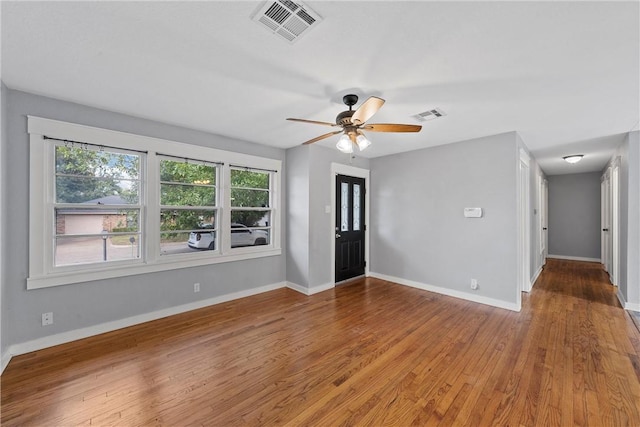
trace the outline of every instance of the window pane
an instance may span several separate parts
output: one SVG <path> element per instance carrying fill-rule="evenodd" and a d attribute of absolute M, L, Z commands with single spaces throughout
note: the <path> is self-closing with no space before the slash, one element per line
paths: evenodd
<path fill-rule="evenodd" d="M 237 189 L 231 189 L 231 203 L 233 207 L 269 207 L 269 190 Z"/>
<path fill-rule="evenodd" d="M 215 229 L 215 221 L 216 211 L 202 210 L 189 210 L 167 209 L 161 209 L 161 216 L 160 221 L 161 227 L 161 231 L 167 231 L 178 230 L 183 231 L 205 229 Z"/>
<path fill-rule="evenodd" d="M 214 165 L 206 164 L 188 163 L 184 161 L 161 160 L 160 165 L 160 180 L 164 182 L 168 182 L 205 185 L 216 185 L 216 168 Z"/>
<path fill-rule="evenodd" d="M 161 205 L 170 206 L 216 206 L 215 187 L 177 184 L 170 184 L 166 183 L 161 185 Z"/>
<path fill-rule="evenodd" d="M 56 236 L 83 235 L 93 235 L 100 236 L 104 230 L 110 233 L 139 232 L 139 210 L 135 209 L 128 210 L 116 209 L 112 210 L 79 208 L 73 208 L 69 209 L 55 209 L 56 223 Z"/>
<path fill-rule="evenodd" d="M 349 231 L 349 184 L 344 182 L 341 185 L 341 231 Z"/>
<path fill-rule="evenodd" d="M 266 245 L 270 243 L 270 237 L 271 211 L 252 211 L 234 210 L 231 214 L 231 247 L 236 247 L 262 245 Z"/>
<path fill-rule="evenodd" d="M 353 231 L 359 231 L 360 229 L 360 184 L 354 184 L 353 187 Z"/>
<path fill-rule="evenodd" d="M 205 230 L 195 231 L 189 232 L 165 232 L 161 233 L 161 240 L 160 247 L 161 255 L 166 255 L 182 253 L 189 253 L 198 252 L 201 250 L 215 250 L 217 247 L 216 231 Z"/>
<path fill-rule="evenodd" d="M 57 237 L 55 251 L 55 266 L 61 266 L 105 262 L 138 259 L 140 256 L 140 233 L 135 234 L 113 235 L 82 237 Z"/>
<path fill-rule="evenodd" d="M 120 204 L 138 204 L 139 198 L 139 181 L 124 180 L 112 178 L 104 178 L 61 176 L 56 176 L 56 203 L 74 203 L 97 204 L 109 205 Z"/>
<path fill-rule="evenodd" d="M 231 169 L 231 186 L 234 187 L 246 188 L 261 189 L 269 189 L 269 182 L 270 172 L 264 171 L 241 170 Z"/>
<path fill-rule="evenodd" d="M 231 223 L 241 224 L 250 227 L 266 227 L 270 226 L 271 221 L 270 219 L 271 211 L 267 210 L 242 210 L 234 209 L 231 213 Z"/>
<path fill-rule="evenodd" d="M 161 209 L 161 220 L 160 251 L 162 255 L 196 252 L 198 250 L 213 250 L 217 248 L 216 237 L 216 211 L 206 210 L 191 210 Z"/>
<path fill-rule="evenodd" d="M 139 172 L 140 156 L 132 154 L 127 154 L 73 147 L 56 146 L 55 152 L 56 174 L 56 203 L 69 203 L 104 202 L 100 199 L 116 196 L 120 198 L 119 200 L 111 200 L 109 204 L 127 204 L 138 203 L 139 195 Z"/>

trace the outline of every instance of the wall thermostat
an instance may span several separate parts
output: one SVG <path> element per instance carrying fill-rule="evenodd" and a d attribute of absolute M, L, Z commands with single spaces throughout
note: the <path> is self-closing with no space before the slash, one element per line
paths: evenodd
<path fill-rule="evenodd" d="M 464 208 L 464 217 L 469 218 L 481 218 L 483 214 L 482 208 Z"/>

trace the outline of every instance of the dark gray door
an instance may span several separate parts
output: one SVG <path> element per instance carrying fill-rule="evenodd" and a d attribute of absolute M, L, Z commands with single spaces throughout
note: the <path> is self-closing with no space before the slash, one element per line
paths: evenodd
<path fill-rule="evenodd" d="M 336 184 L 336 217 L 335 242 L 335 283 L 365 274 L 365 232 L 366 226 L 364 222 L 365 216 L 365 179 L 341 175 L 337 175 Z"/>

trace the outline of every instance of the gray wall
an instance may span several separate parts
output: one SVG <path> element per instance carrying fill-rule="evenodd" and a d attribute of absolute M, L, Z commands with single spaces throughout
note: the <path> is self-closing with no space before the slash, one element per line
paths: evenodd
<path fill-rule="evenodd" d="M 2 310 L 3 342 L 5 347 L 54 334 L 91 326 L 252 288 L 282 282 L 286 279 L 285 255 L 269 257 L 106 280 L 97 281 L 26 291 L 26 282 L 28 267 L 29 158 L 28 153 L 27 114 L 98 127 L 283 160 L 286 156 L 283 150 L 160 123 L 12 90 L 8 90 L 7 119 L 4 123 L 7 128 L 9 140 L 2 167 L 4 177 L 11 177 L 11 209 L 4 212 L 8 226 L 2 242 L 10 242 L 10 248 L 4 254 L 6 264 L 3 281 L 5 291 Z M 41 327 L 41 312 L 54 312 L 54 326 Z M 192 285 L 196 282 L 201 282 L 201 292 L 194 295 Z M 281 241 L 285 241 L 284 220 Z M 286 203 L 283 199 L 282 209 L 286 212 Z"/>
<path fill-rule="evenodd" d="M 371 271 L 408 280 L 503 301 L 512 304 L 517 304 L 517 169 L 518 143 L 515 132 L 378 158 L 371 160 Z M 479 219 L 463 218 L 463 207 L 480 207 L 484 209 L 484 217 Z M 476 278 L 480 284 L 477 291 L 470 291 L 470 278 Z"/>
<path fill-rule="evenodd" d="M 331 163 L 347 164 L 364 169 L 369 169 L 369 160 L 361 157 L 352 158 L 336 150 L 316 144 L 288 149 L 286 153 L 288 187 L 287 194 L 287 236 L 288 240 L 287 265 L 287 280 L 295 284 L 309 288 L 333 283 L 331 260 L 331 237 L 335 234 L 331 228 L 331 214 L 326 213 L 325 207 L 331 205 Z"/>
<path fill-rule="evenodd" d="M 549 256 L 564 256 L 599 259 L 601 254 L 601 221 L 600 172 L 548 176 L 549 195 L 548 200 L 548 222 Z"/>
<path fill-rule="evenodd" d="M 287 232 L 286 277 L 288 281 L 309 288 L 309 182 L 310 169 L 309 162 L 309 149 L 305 146 L 301 146 L 286 150 L 286 172 L 287 188 L 286 197 L 287 201 L 286 222 Z"/>

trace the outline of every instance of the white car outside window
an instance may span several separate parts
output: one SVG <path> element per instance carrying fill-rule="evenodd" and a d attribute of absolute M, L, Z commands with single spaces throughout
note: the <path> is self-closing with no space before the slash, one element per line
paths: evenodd
<path fill-rule="evenodd" d="M 258 245 L 264 245 L 268 244 L 268 231 L 259 229 L 252 229 L 242 224 L 231 223 L 231 247 L 251 246 Z M 215 249 L 215 231 L 209 231 L 205 230 L 191 232 L 188 242 L 188 247 L 195 249 L 202 249 L 211 250 Z"/>

